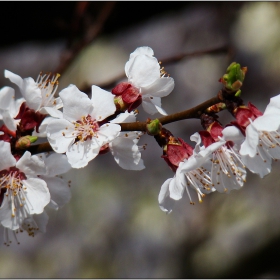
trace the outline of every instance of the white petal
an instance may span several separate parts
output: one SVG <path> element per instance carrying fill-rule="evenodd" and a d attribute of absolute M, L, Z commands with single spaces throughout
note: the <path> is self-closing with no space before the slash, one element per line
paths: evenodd
<path fill-rule="evenodd" d="M 98 135 L 98 139 L 97 139 L 101 146 L 112 141 L 113 140 L 118 136 L 121 129 L 120 125 L 116 124 L 108 123 L 106 123 L 99 128 Z"/>
<path fill-rule="evenodd" d="M 46 180 L 47 186 L 48 188 L 51 196 L 51 200 L 55 202 L 58 207 L 60 208 L 64 205 L 69 202 L 71 198 L 71 194 L 70 189 L 66 180 L 56 177 L 41 176 L 41 177 L 45 182 Z"/>
<path fill-rule="evenodd" d="M 149 47 L 145 46 L 143 47 L 141 47 L 137 48 L 132 54 L 131 52 L 129 60 L 126 64 L 125 67 L 125 72 L 128 78 L 128 71 L 131 66 L 131 65 L 133 62 L 135 57 L 139 55 L 146 55 L 152 57 L 154 54 L 153 50 Z"/>
<path fill-rule="evenodd" d="M 11 208 L 12 207 L 11 200 L 7 200 L 9 199 L 5 196 L 4 197 L 2 204 L 0 208 L 0 219 L 1 223 L 3 226 L 12 230 L 15 230 L 19 228 L 25 218 L 23 212 L 24 211 L 19 211 L 15 217 L 12 217 L 12 213 Z"/>
<path fill-rule="evenodd" d="M 254 120 L 253 125 L 258 131 L 276 131 L 280 126 L 280 114 L 276 114 L 272 115 L 273 114 L 267 114 L 269 115 L 264 115 L 259 117 Z M 247 133 L 246 134 L 247 136 Z"/>
<path fill-rule="evenodd" d="M 145 167 L 142 160 L 141 159 L 141 154 L 138 147 L 134 142 L 132 139 L 130 139 L 123 137 L 118 137 L 110 143 L 109 147 L 112 154 L 113 155 L 115 160 L 118 164 L 118 165 L 124 169 L 131 170 L 141 170 L 145 168 Z"/>
<path fill-rule="evenodd" d="M 136 117 L 134 113 L 132 112 L 128 113 L 127 111 L 123 113 L 121 113 L 114 119 L 109 122 L 114 123 L 123 123 L 134 122 L 136 121 Z"/>
<path fill-rule="evenodd" d="M 0 165 L 0 171 L 7 169 L 16 165 L 16 160 L 11 153 L 11 150 L 10 143 L 4 141 L 0 141 L 0 152 L 1 156 Z"/>
<path fill-rule="evenodd" d="M 262 178 L 271 172 L 271 167 L 272 161 L 271 157 L 270 157 L 264 153 L 260 153 L 262 154 L 256 155 L 253 157 L 247 156 L 249 155 L 243 156 L 241 158 L 246 167 L 252 172 L 258 174 Z"/>
<path fill-rule="evenodd" d="M 270 99 L 270 102 L 267 107 L 264 113 L 264 115 L 271 114 L 278 114 L 279 116 L 280 112 L 280 94 Z"/>
<path fill-rule="evenodd" d="M 89 139 L 83 142 L 79 141 L 74 144 L 70 147 L 66 153 L 66 155 L 68 159 L 68 161 L 72 167 L 73 168 L 81 168 L 86 166 L 90 160 L 94 159 L 98 154 L 100 150 L 101 146 L 99 145 L 98 144 L 95 138 L 91 139 Z"/>
<path fill-rule="evenodd" d="M 173 206 L 175 202 L 174 200 L 170 198 L 169 187 L 170 182 L 173 180 L 174 180 L 174 178 L 170 178 L 165 181 L 161 187 L 158 198 L 159 205 L 161 210 L 167 213 L 171 213 L 172 211 Z"/>
<path fill-rule="evenodd" d="M 169 77 L 161 77 L 163 78 L 158 78 L 154 83 L 150 85 L 145 87 L 141 87 L 141 95 L 143 96 L 147 94 L 154 97 L 164 97 L 170 94 L 174 88 L 174 79 Z"/>
<path fill-rule="evenodd" d="M 143 109 L 148 113 L 153 115 L 153 114 L 157 113 L 161 113 L 163 115 L 167 115 L 167 114 L 161 107 L 161 98 L 159 97 L 155 97 L 152 99 L 145 97 L 144 96 L 142 103 Z"/>
<path fill-rule="evenodd" d="M 35 132 L 37 131 L 35 129 L 32 134 L 33 136 L 42 137 L 47 137 L 47 128 L 50 122 L 56 119 L 52 117 L 46 117 L 43 121 L 39 127 L 39 133 Z"/>
<path fill-rule="evenodd" d="M 233 141 L 235 143 L 240 143 L 244 141 L 244 137 L 242 133 L 237 127 L 233 126 L 229 126 L 225 128 L 224 128 L 222 132 L 223 136 L 223 139 L 226 141 Z"/>
<path fill-rule="evenodd" d="M 50 143 L 55 152 L 60 153 L 64 153 L 67 151 L 68 147 L 74 143 L 76 137 L 73 134 L 74 130 L 75 132 L 75 128 L 74 124 L 73 124 L 68 121 L 64 119 L 55 119 L 51 121 L 47 127 L 47 136 Z"/>
<path fill-rule="evenodd" d="M 5 70 L 4 72 L 4 76 L 7 78 L 9 78 L 11 82 L 16 84 L 20 89 L 23 87 L 23 80 L 19 75 L 15 74 L 8 70 Z"/>
<path fill-rule="evenodd" d="M 11 116 L 9 111 L 5 110 L 1 110 L 0 108 L 0 113 L 2 114 L 2 118 L 4 123 L 8 128 L 9 129 L 13 131 L 15 131 L 17 127 L 17 120 L 16 122 L 12 116 Z"/>
<path fill-rule="evenodd" d="M 37 230 L 33 230 L 32 232 L 34 235 L 35 237 L 38 232 L 42 232 L 42 233 L 46 232 L 46 228 L 49 218 L 45 211 L 40 214 L 35 214 L 30 216 L 23 221 L 21 228 L 25 230 L 29 233 L 30 233 L 30 226 L 36 228 L 34 229 L 40 228 Z"/>
<path fill-rule="evenodd" d="M 92 109 L 92 104 L 90 100 L 86 94 L 82 92 L 74 85 L 69 85 L 68 87 L 62 90 L 59 94 L 62 100 L 63 104 L 63 117 L 68 120 L 71 121 L 75 121 L 80 120 L 82 116 L 87 116 Z"/>
<path fill-rule="evenodd" d="M 39 110 L 40 107 L 42 102 L 42 98 L 41 91 L 34 79 L 30 77 L 28 78 L 23 79 L 23 85 L 21 89 L 21 92 L 26 101 L 27 104 L 29 108 L 34 109 L 35 111 Z"/>
<path fill-rule="evenodd" d="M 22 181 L 24 186 L 27 188 L 26 193 L 26 201 L 29 205 L 28 210 L 29 210 L 29 214 L 39 214 L 43 212 L 44 208 L 50 201 L 50 194 L 45 181 L 41 179 L 37 178 L 30 178 Z"/>
<path fill-rule="evenodd" d="M 63 113 L 55 108 L 53 107 L 43 107 L 38 111 L 42 114 L 48 114 L 52 117 L 57 118 L 63 118 Z"/>
<path fill-rule="evenodd" d="M 175 179 L 170 181 L 169 187 L 170 197 L 171 198 L 175 200 L 178 200 L 182 198 L 184 192 L 185 186 L 184 188 L 185 182 L 185 177 L 183 173 L 177 173 L 176 171 L 176 181 Z"/>
<path fill-rule="evenodd" d="M 258 132 L 254 127 L 252 124 L 249 124 L 246 129 L 246 137 L 244 141 L 241 145 L 240 151 L 238 152 L 242 155 L 248 155 L 251 157 L 255 156 L 257 150 L 257 146 L 259 141 L 259 137 Z"/>
<path fill-rule="evenodd" d="M 62 154 L 53 153 L 47 157 L 44 161 L 46 166 L 47 171 L 46 175 L 51 177 L 52 176 L 63 174 L 69 171 L 71 168 L 70 164 L 68 162 L 66 155 Z"/>
<path fill-rule="evenodd" d="M 31 156 L 31 153 L 28 151 L 26 151 L 16 164 L 16 167 L 26 174 L 27 175 L 36 176 L 41 174 L 45 174 L 46 170 L 46 167 L 44 162 L 39 156 L 35 155 Z"/>
<path fill-rule="evenodd" d="M 100 121 L 114 114 L 116 110 L 116 107 L 114 103 L 114 95 L 111 93 L 100 88 L 100 87 L 93 85 L 92 88 L 92 96 L 91 100 L 93 105 L 93 110 L 91 114 L 92 117 L 94 118 L 98 121 Z"/>
<path fill-rule="evenodd" d="M 156 58 L 145 55 L 139 55 L 134 58 L 134 59 L 127 71 L 128 73 L 128 81 L 138 88 L 145 87 L 152 84 L 153 83 L 158 79 L 160 78 L 160 66 Z"/>
<path fill-rule="evenodd" d="M 5 86 L 7 87 L 3 87 L 0 91 L 0 109 L 9 110 L 9 109 L 11 105 L 14 101 L 15 96 L 15 92 L 13 88 L 9 87 Z"/>

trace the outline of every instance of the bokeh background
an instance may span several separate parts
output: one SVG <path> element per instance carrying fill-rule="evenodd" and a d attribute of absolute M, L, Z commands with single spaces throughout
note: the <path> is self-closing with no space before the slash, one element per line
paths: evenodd
<path fill-rule="evenodd" d="M 247 182 L 241 190 L 227 194 L 213 193 L 205 197 L 202 204 L 190 205 L 187 197 L 179 200 L 170 216 L 159 210 L 157 198 L 162 183 L 174 175 L 161 157 L 162 151 L 151 136 L 143 136 L 139 144 L 148 144 L 143 154 L 146 169 L 142 171 L 128 171 L 120 169 L 110 154 L 99 156 L 83 169 L 71 171 L 63 177 L 72 181 L 72 200 L 57 212 L 48 211 L 50 217 L 46 233 L 33 238 L 24 233 L 19 236 L 21 244 L 8 247 L 0 244 L 0 278 L 7 278 L 280 278 L 280 165 L 275 161 L 272 173 L 263 179 L 248 172 Z M 250 101 L 263 111 L 271 98 L 280 93 L 280 3 L 270 2 L 115 2 L 39 2 L 1 2 L 0 74 L 6 69 L 23 76 L 36 78 L 40 71 L 53 72 L 61 68 L 60 90 L 72 83 L 87 93 L 93 83 L 109 90 L 123 77 L 125 63 L 133 51 L 140 46 L 151 46 L 160 61 L 182 53 L 189 53 L 229 46 L 230 52 L 221 52 L 187 57 L 177 62 L 164 65 L 166 70 L 175 80 L 175 89 L 170 95 L 162 100 L 163 108 L 169 113 L 181 111 L 192 107 L 216 95 L 221 87 L 218 81 L 230 63 L 235 61 L 249 68 L 241 93 L 246 103 Z M 199 120 L 185 120 L 165 126 L 175 135 L 190 143 L 189 136 L 201 128 Z M 72 49 L 79 49 L 72 62 L 63 69 L 61 59 L 70 58 Z M 225 111 L 220 114 L 220 121 L 225 124 L 233 119 Z M 0 86 L 13 85 L 1 74 Z M 140 107 L 138 119 L 145 120 L 147 116 Z M 93 39 L 79 47 L 79 43 L 88 36 Z M 192 197 L 196 202 L 196 194 L 192 192 Z"/>

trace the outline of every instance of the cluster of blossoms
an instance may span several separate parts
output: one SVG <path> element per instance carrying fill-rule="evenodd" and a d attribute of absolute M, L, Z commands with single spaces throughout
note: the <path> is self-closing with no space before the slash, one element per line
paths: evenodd
<path fill-rule="evenodd" d="M 39 232 L 45 232 L 48 216 L 44 208 L 51 207 L 57 210 L 70 200 L 71 195 L 68 182 L 57 176 L 68 171 L 72 168 L 83 168 L 98 155 L 110 152 L 119 166 L 129 170 L 141 170 L 145 167 L 140 153 L 147 145 L 138 146 L 138 141 L 144 132 L 138 131 L 121 132 L 121 123 L 136 122 L 137 107 L 142 104 L 144 110 L 151 114 L 159 113 L 167 114 L 161 107 L 161 98 L 169 94 L 174 89 L 174 80 L 168 77 L 149 47 L 140 47 L 133 52 L 125 66 L 127 81 L 119 83 L 110 93 L 93 84 L 91 98 L 81 91 L 74 85 L 70 85 L 59 92 L 59 97 L 55 97 L 58 86 L 59 74 L 53 75 L 40 73 L 36 81 L 31 78 L 23 78 L 5 69 L 4 75 L 19 88 L 22 98 L 15 100 L 15 92 L 13 88 L 7 87 L 2 88 L 0 92 L 0 118 L 4 124 L 0 127 L 0 148 L 1 152 L 0 173 L 1 190 L 0 203 L 0 222 L 4 229 L 4 241 L 7 246 L 11 243 L 12 235 L 17 240 L 16 233 L 26 231 L 32 236 Z M 47 138 L 50 151 L 31 155 L 32 146 L 40 138 Z"/>
<path fill-rule="evenodd" d="M 246 181 L 246 168 L 253 173 L 257 174 L 262 178 L 271 172 L 272 160 L 276 160 L 280 159 L 280 95 L 272 97 L 264 113 L 260 112 L 254 105 L 250 103 L 245 106 L 239 96 L 242 83 L 247 69 L 245 68 L 240 69 L 238 64 L 232 63 L 227 70 L 228 72 L 220 81 L 225 84 L 225 88 L 221 92 L 225 102 L 219 107 L 210 108 L 208 112 L 201 115 L 202 126 L 206 129 L 191 135 L 190 140 L 196 142 L 194 150 L 180 138 L 176 139 L 172 134 L 162 133 L 158 135 L 158 141 L 162 143 L 164 153 L 163 157 L 175 173 L 174 177 L 165 181 L 162 186 L 158 198 L 160 208 L 167 213 L 171 213 L 175 201 L 182 199 L 185 189 L 189 197 L 191 204 L 194 204 L 188 188 L 189 187 L 195 190 L 198 196 L 199 202 L 202 202 L 202 197 L 209 193 L 216 191 L 223 193 L 230 193 L 231 190 L 240 189 Z M 226 108 L 230 111 L 236 119 L 224 127 L 217 121 L 215 113 L 221 110 L 221 107 Z M 235 83 L 229 83 L 226 79 L 234 72 L 233 79 Z M 239 70 L 241 77 L 236 74 L 236 70 Z M 236 93 L 233 97 L 229 93 Z"/>
<path fill-rule="evenodd" d="M 147 145 L 138 146 L 138 142 L 144 133 L 154 136 L 163 151 L 162 157 L 174 172 L 174 177 L 166 180 L 163 184 L 158 197 L 160 207 L 164 212 L 171 213 L 174 202 L 182 198 L 185 190 L 189 197 L 191 204 L 195 204 L 190 195 L 189 186 L 196 191 L 199 201 L 207 194 L 216 191 L 223 193 L 243 187 L 246 180 L 246 168 L 262 177 L 268 174 L 271 170 L 272 159 L 280 159 L 280 95 L 272 98 L 263 115 L 252 103 L 245 107 L 240 97 L 240 88 L 245 77 L 246 69 L 235 63 L 231 64 L 220 81 L 224 86 L 220 93 L 220 103 L 208 108 L 199 116 L 204 130 L 194 134 L 190 139 L 197 143 L 193 148 L 182 139 L 174 137 L 171 132 L 164 128 L 158 119 L 152 120 L 148 119 L 144 128 L 127 131 L 123 128 L 126 123 L 135 124 L 139 105 L 149 114 L 159 113 L 163 115 L 168 115 L 161 106 L 161 98 L 170 94 L 174 87 L 174 80 L 168 75 L 154 56 L 153 50 L 148 47 L 139 47 L 132 53 L 125 66 L 127 80 L 119 83 L 110 92 L 92 84 L 91 98 L 72 84 L 60 91 L 56 97 L 59 74 L 53 75 L 40 73 L 36 81 L 31 78 L 23 78 L 5 69 L 4 75 L 19 88 L 22 97 L 15 100 L 15 92 L 13 88 L 5 87 L 0 90 L 0 118 L 3 123 L 0 129 L 0 222 L 4 229 L 5 244 L 9 245 L 13 236 L 17 240 L 16 233 L 24 231 L 33 236 L 39 232 L 44 232 L 48 221 L 48 216 L 45 209 L 49 207 L 57 210 L 70 200 L 71 196 L 68 182 L 57 176 L 67 172 L 72 168 L 82 168 L 99 155 L 109 152 L 120 167 L 129 170 L 141 170 L 145 167 L 140 153 Z M 216 113 L 227 108 L 236 119 L 224 127 L 218 122 Z M 47 138 L 47 148 L 35 150 L 32 144 L 41 138 Z"/>

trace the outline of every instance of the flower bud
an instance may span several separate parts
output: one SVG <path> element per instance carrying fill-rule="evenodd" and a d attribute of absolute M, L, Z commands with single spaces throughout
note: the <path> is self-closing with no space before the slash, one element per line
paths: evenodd
<path fill-rule="evenodd" d="M 242 67 L 242 69 L 239 63 L 234 62 L 230 64 L 230 65 L 227 69 L 226 74 L 224 74 L 222 78 L 219 81 L 224 84 L 224 85 L 227 90 L 234 91 L 238 91 L 241 87 L 245 78 L 245 75 L 247 71 L 247 67 Z M 237 93 L 240 95 L 241 92 Z"/>
<path fill-rule="evenodd" d="M 153 136 L 159 134 L 161 130 L 162 126 L 159 120 L 157 119 L 156 119 L 152 121 L 148 119 L 146 126 L 146 130 L 148 134 Z"/>
<path fill-rule="evenodd" d="M 32 143 L 36 142 L 38 138 L 37 136 L 32 136 L 28 135 L 26 136 L 20 137 L 17 141 L 15 146 L 17 150 L 18 149 L 28 149 L 26 148 L 30 147 L 31 143 Z"/>

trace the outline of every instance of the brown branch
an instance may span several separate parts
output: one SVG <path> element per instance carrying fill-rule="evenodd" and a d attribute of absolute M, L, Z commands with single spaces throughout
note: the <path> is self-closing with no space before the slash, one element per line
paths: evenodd
<path fill-rule="evenodd" d="M 190 109 L 184 111 L 159 118 L 160 123 L 163 125 L 181 120 L 185 119 L 198 118 L 199 118 L 202 113 L 209 107 L 220 102 L 221 102 L 221 100 L 219 96 L 210 99 L 204 102 L 197 106 Z M 121 126 L 121 130 L 124 131 L 146 131 L 146 122 L 136 122 L 132 123 L 124 123 L 118 124 Z"/>
<path fill-rule="evenodd" d="M 184 119 L 199 118 L 202 113 L 209 107 L 220 102 L 221 102 L 221 98 L 219 94 L 217 96 L 210 99 L 190 109 L 177 113 L 173 114 L 160 118 L 159 119 L 162 125 L 182 120 Z M 142 122 L 136 121 L 137 122 L 129 123 L 122 123 L 118 124 L 121 126 L 121 131 L 141 131 L 145 132 L 146 130 L 146 122 Z M 46 143 L 30 146 L 27 150 L 31 152 L 31 154 L 36 154 L 40 153 L 53 151 L 49 143 L 48 142 Z"/>

